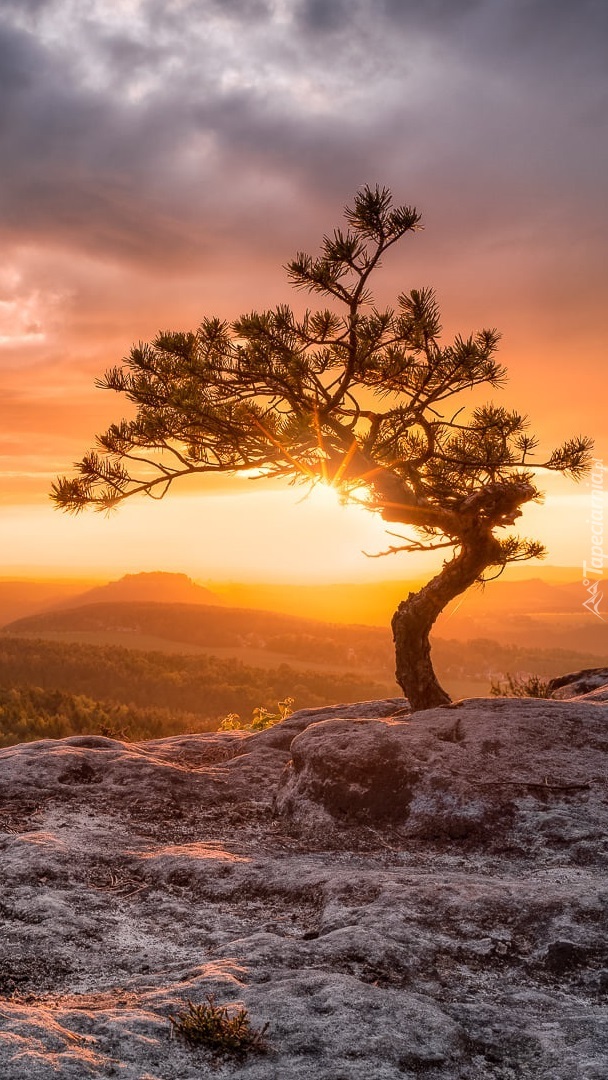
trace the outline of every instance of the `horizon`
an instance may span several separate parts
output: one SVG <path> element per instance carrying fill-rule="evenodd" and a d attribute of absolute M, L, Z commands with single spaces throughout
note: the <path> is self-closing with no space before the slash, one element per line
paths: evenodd
<path fill-rule="evenodd" d="M 194 576 L 184 571 L 166 569 L 159 567 L 153 570 L 127 571 L 123 574 L 109 578 L 105 573 L 83 576 L 76 575 L 48 576 L 43 574 L 11 575 L 0 574 L 0 583 L 65 584 L 84 583 L 98 585 L 115 583 L 130 577 L 161 576 L 185 578 L 194 584 L 206 588 L 217 586 L 249 586 L 278 588 L 282 586 L 305 589 L 311 585 L 330 589 L 347 586 L 369 588 L 385 585 L 407 584 L 415 580 L 426 580 L 425 574 L 364 580 L 350 578 L 326 580 L 322 578 L 305 582 L 290 579 L 213 577 Z M 497 578 L 497 582 L 520 580 L 547 580 L 574 583 L 579 580 L 580 570 L 577 566 L 559 565 L 543 561 L 537 564 L 511 565 Z"/>
<path fill-rule="evenodd" d="M 427 581 L 423 578 L 318 582 L 196 579 L 184 573 L 156 569 L 112 578 L 0 578 L 0 628 L 8 628 L 16 619 L 63 609 L 67 603 L 71 611 L 92 605 L 148 605 L 212 607 L 288 615 L 322 623 L 388 628 L 395 609 L 411 590 L 417 590 Z M 549 632 L 563 636 L 563 644 L 574 647 L 579 633 L 591 641 L 595 636 L 600 651 L 604 642 L 603 631 L 595 622 L 605 620 L 601 610 L 590 611 L 584 602 L 588 596 L 576 567 L 531 567 L 515 566 L 481 588 L 472 588 L 447 605 L 438 620 L 433 635 L 440 637 L 456 637 L 462 640 L 483 637 L 500 640 L 512 633 L 511 621 L 522 616 L 536 624 L 540 638 Z M 530 626 L 521 625 L 521 633 L 530 645 Z M 554 638 L 551 648 L 560 645 Z"/>
<path fill-rule="evenodd" d="M 154 570 L 162 562 L 166 572 L 186 573 L 189 577 L 231 580 L 289 582 L 372 581 L 429 578 L 441 568 L 442 558 L 436 553 L 376 556 L 394 541 L 377 516 L 355 505 L 340 506 L 334 491 L 315 491 L 310 499 L 298 499 L 290 489 L 245 496 L 183 496 L 171 493 L 161 505 L 150 500 L 124 505 L 109 518 L 89 511 L 76 518 L 34 505 L 5 508 L 0 523 L 0 547 L 4 554 L 0 569 L 1 577 L 109 577 Z M 591 498 L 589 481 L 583 481 L 576 493 L 549 495 L 544 504 L 525 508 L 520 533 L 542 540 L 548 548 L 548 557 L 529 561 L 527 570 L 542 574 L 547 567 L 580 566 L 579 577 L 584 578 L 583 564 L 591 565 Z M 192 534 L 206 536 L 193 549 Z M 242 553 L 246 536 L 247 557 Z M 569 531 L 564 533 L 564 521 L 568 521 Z M 260 529 L 260 518 L 268 524 Z"/>

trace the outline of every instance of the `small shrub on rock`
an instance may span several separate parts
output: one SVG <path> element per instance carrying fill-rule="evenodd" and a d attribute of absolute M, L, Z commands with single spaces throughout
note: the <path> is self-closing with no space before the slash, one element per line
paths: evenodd
<path fill-rule="evenodd" d="M 268 1048 L 265 1036 L 268 1029 L 268 1023 L 260 1029 L 253 1028 L 247 1009 L 243 1007 L 239 1008 L 216 1004 L 214 995 L 208 995 L 204 1003 L 198 1005 L 188 1000 L 187 1009 L 175 1016 L 170 1016 L 173 1031 L 185 1039 L 190 1045 L 209 1050 L 214 1056 L 243 1056 L 251 1052 L 265 1053 Z"/>
<path fill-rule="evenodd" d="M 499 697 L 513 697 L 522 698 L 526 697 L 537 698 L 550 698 L 549 681 L 536 675 L 524 676 L 507 673 L 505 681 L 491 682 L 491 695 Z"/>
<path fill-rule="evenodd" d="M 293 712 L 294 698 L 288 697 L 278 703 L 278 711 L 274 713 L 262 706 L 253 709 L 252 721 L 248 725 L 242 723 L 238 713 L 229 713 L 222 721 L 219 726 L 219 731 L 241 730 L 258 731 L 263 730 L 286 719 Z"/>

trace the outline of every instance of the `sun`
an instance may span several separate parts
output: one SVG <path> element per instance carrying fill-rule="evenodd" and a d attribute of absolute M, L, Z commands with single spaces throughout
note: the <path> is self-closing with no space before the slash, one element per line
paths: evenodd
<path fill-rule="evenodd" d="M 343 492 L 335 486 L 322 480 L 315 484 L 304 498 L 307 502 L 309 499 L 311 505 L 320 510 L 330 510 L 340 507 L 344 507 L 348 501 Z"/>

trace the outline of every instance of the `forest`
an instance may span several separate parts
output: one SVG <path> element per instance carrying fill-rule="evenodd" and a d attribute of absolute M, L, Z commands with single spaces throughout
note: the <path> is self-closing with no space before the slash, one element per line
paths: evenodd
<path fill-rule="evenodd" d="M 350 672 L 393 686 L 394 652 L 389 627 L 321 621 L 264 610 L 149 601 L 145 602 L 99 602 L 44 612 L 11 622 L 3 628 L 5 633 L 99 645 L 118 645 L 145 651 L 174 652 L 200 651 L 226 657 L 232 656 L 251 666 L 277 667 L 283 664 L 341 673 Z M 493 632 L 472 633 L 468 641 L 458 632 L 453 639 L 440 632 L 433 635 L 433 652 L 442 678 L 462 678 L 482 682 L 486 693 L 488 679 L 498 672 L 521 670 L 552 676 L 573 668 L 602 663 L 604 638 L 596 636 L 596 646 L 590 649 L 583 634 L 571 635 L 574 642 L 553 640 L 547 628 L 544 649 L 524 639 L 520 644 L 495 639 Z M 510 619 L 524 631 L 528 615 L 513 610 Z M 499 619 L 492 626 L 499 638 Z M 544 640 L 537 633 L 534 640 Z"/>
<path fill-rule="evenodd" d="M 148 652 L 114 646 L 99 646 L 45 641 L 2 635 L 0 639 L 0 746 L 49 737 L 58 738 L 72 734 L 120 732 L 134 739 L 154 738 L 184 732 L 215 729 L 227 713 L 238 713 L 247 723 L 255 707 L 276 708 L 277 700 L 292 696 L 298 707 L 311 707 L 333 701 L 350 701 L 397 695 L 397 687 L 355 674 L 296 670 L 283 663 L 274 669 L 253 668 L 235 659 L 219 659 L 214 656 Z"/>
<path fill-rule="evenodd" d="M 354 627 L 360 646 L 367 630 L 377 649 L 381 640 L 385 652 L 368 657 L 369 670 L 360 659 L 352 659 L 340 670 L 313 666 L 306 671 L 278 661 L 275 667 L 255 667 L 239 660 L 203 653 L 195 655 L 73 642 L 43 640 L 9 633 L 0 633 L 0 746 L 45 738 L 59 738 L 86 732 L 133 739 L 149 739 L 180 733 L 215 729 L 228 713 L 238 713 L 243 723 L 249 722 L 254 708 L 262 706 L 274 712 L 278 701 L 288 696 L 295 699 L 295 709 L 400 695 L 389 673 L 390 642 L 384 633 L 371 628 Z M 455 693 L 466 684 L 481 697 L 488 694 L 490 681 L 510 673 L 551 677 L 570 670 L 602 665 L 602 658 L 566 650 L 525 649 L 481 639 L 466 643 L 436 639 L 434 645 L 438 669 Z M 339 640 L 324 655 L 343 656 L 348 640 L 342 636 L 346 628 L 340 627 Z M 296 653 L 307 644 L 297 636 L 289 643 Z M 318 641 L 307 655 L 318 655 Z"/>

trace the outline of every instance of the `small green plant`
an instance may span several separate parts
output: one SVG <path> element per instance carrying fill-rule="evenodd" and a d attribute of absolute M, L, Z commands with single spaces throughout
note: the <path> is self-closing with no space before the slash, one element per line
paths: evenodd
<path fill-rule="evenodd" d="M 222 731 L 241 730 L 260 731 L 284 720 L 293 712 L 294 698 L 288 697 L 278 703 L 278 710 L 275 714 L 262 706 L 254 708 L 251 723 L 247 725 L 242 723 L 238 713 L 229 713 L 220 724 L 218 730 Z"/>
<path fill-rule="evenodd" d="M 278 711 L 273 713 L 263 707 L 254 708 L 252 721 L 250 726 L 252 730 L 256 731 L 269 727 L 286 719 L 293 712 L 294 698 L 288 697 L 283 700 L 278 702 Z"/>
<path fill-rule="evenodd" d="M 535 675 L 526 676 L 507 673 L 505 681 L 491 682 L 491 695 L 499 697 L 513 697 L 522 698 L 526 697 L 537 698 L 549 698 L 549 681 Z"/>
<path fill-rule="evenodd" d="M 232 713 L 227 714 L 221 722 L 218 729 L 220 731 L 228 731 L 242 729 L 243 725 L 241 723 L 240 717 L 238 713 L 230 712 Z"/>
<path fill-rule="evenodd" d="M 251 1052 L 265 1053 L 268 1048 L 265 1036 L 268 1029 L 268 1023 L 259 1029 L 253 1028 L 247 1009 L 243 1007 L 217 1005 L 214 995 L 208 995 L 204 1003 L 198 1005 L 188 1000 L 187 1009 L 175 1016 L 169 1016 L 173 1032 L 179 1035 L 192 1045 L 209 1050 L 216 1056 L 242 1056 Z"/>

